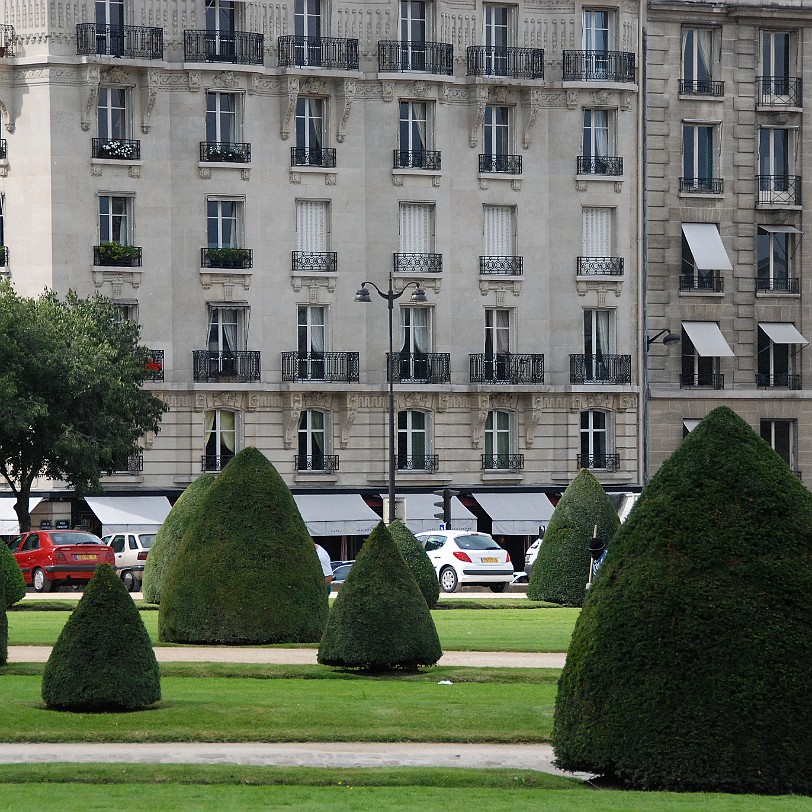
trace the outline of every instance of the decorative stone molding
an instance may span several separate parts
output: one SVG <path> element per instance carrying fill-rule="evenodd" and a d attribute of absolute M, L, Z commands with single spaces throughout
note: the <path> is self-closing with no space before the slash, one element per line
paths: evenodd
<path fill-rule="evenodd" d="M 618 279 L 610 281 L 602 281 L 579 279 L 576 283 L 576 289 L 579 296 L 585 296 L 589 291 L 594 291 L 598 297 L 599 301 L 605 301 L 608 292 L 614 291 L 616 297 L 620 297 L 622 290 L 622 279 Z M 597 305 L 601 307 L 604 305 Z"/>
<path fill-rule="evenodd" d="M 280 136 L 283 141 L 289 139 L 291 122 L 295 113 L 296 103 L 300 88 L 299 78 L 295 76 L 288 76 L 287 81 L 286 92 L 282 99 L 282 113 L 280 125 Z"/>
<path fill-rule="evenodd" d="M 300 392 L 290 392 L 288 395 L 288 401 L 283 410 L 283 444 L 285 449 L 290 449 L 293 445 L 297 435 L 301 412 L 304 405 L 304 393 Z"/>
<path fill-rule="evenodd" d="M 208 180 L 212 178 L 212 172 L 210 167 L 206 166 L 199 166 L 199 176 L 201 179 Z"/>
<path fill-rule="evenodd" d="M 471 398 L 471 408 L 470 412 L 471 426 L 471 443 L 473 450 L 482 447 L 485 423 L 487 419 L 487 415 L 491 405 L 491 395 L 482 393 L 476 395 Z"/>
<path fill-rule="evenodd" d="M 146 73 L 146 80 L 142 85 L 142 117 L 141 130 L 143 134 L 149 133 L 151 126 L 151 119 L 155 104 L 157 99 L 157 95 L 160 84 L 160 75 L 158 71 L 151 70 Z"/>
<path fill-rule="evenodd" d="M 248 406 L 246 394 L 242 393 L 227 391 L 220 391 L 218 392 L 196 392 L 194 398 L 194 407 L 195 411 L 205 411 L 213 409 L 226 408 L 238 411 L 248 411 L 247 406 Z"/>
<path fill-rule="evenodd" d="M 343 408 L 340 411 L 340 416 L 339 420 L 340 430 L 339 444 L 341 449 L 347 448 L 357 415 L 359 404 L 359 397 L 357 393 L 348 392 L 345 395 Z"/>
<path fill-rule="evenodd" d="M 210 80 L 212 88 L 235 89 L 241 86 L 233 70 L 225 70 L 212 76 Z"/>
<path fill-rule="evenodd" d="M 98 96 L 98 92 L 100 80 L 100 69 L 98 65 L 86 65 L 85 82 L 86 86 L 85 103 L 81 112 L 81 127 L 83 131 L 88 131 L 95 116 Z"/>
<path fill-rule="evenodd" d="M 521 411 L 523 415 L 525 424 L 525 445 L 529 448 L 533 447 L 536 431 L 540 423 L 543 409 L 543 399 L 541 395 L 537 394 L 527 394 L 522 396 L 523 404 Z"/>
<path fill-rule="evenodd" d="M 234 286 L 239 285 L 245 290 L 249 290 L 252 273 L 244 271 L 229 272 L 223 269 L 206 269 L 200 268 L 200 281 L 205 291 L 208 290 L 214 285 L 230 285 Z"/>
<path fill-rule="evenodd" d="M 201 88 L 201 77 L 199 71 L 188 71 L 188 89 L 193 92 L 198 92 Z"/>
<path fill-rule="evenodd" d="M 343 104 L 342 112 L 338 122 L 336 137 L 338 143 L 344 143 L 346 136 L 346 129 L 352 105 L 356 95 L 356 84 L 355 80 L 349 79 L 345 79 L 343 83 L 342 92 L 340 95 L 340 99 Z"/>
<path fill-rule="evenodd" d="M 607 393 L 602 392 L 598 393 L 571 394 L 570 411 L 574 413 L 586 410 L 598 409 L 609 410 L 613 410 L 614 395 Z"/>
<path fill-rule="evenodd" d="M 381 81 L 381 87 L 382 97 L 384 102 L 389 102 L 393 101 L 395 94 L 395 85 L 394 81 Z"/>
<path fill-rule="evenodd" d="M 142 272 L 140 268 L 117 268 L 97 266 L 93 266 L 92 273 L 93 283 L 96 288 L 100 288 L 106 283 L 114 283 L 129 284 L 135 289 L 139 288 Z"/>
<path fill-rule="evenodd" d="M 139 179 L 141 176 L 141 164 L 130 164 L 128 169 L 128 173 L 131 178 L 135 179 Z"/>
<path fill-rule="evenodd" d="M 478 144 L 479 133 L 483 124 L 485 111 L 489 99 L 488 87 L 483 85 L 474 85 L 470 91 L 470 100 L 473 106 L 473 119 L 469 136 L 469 147 L 476 148 Z"/>
<path fill-rule="evenodd" d="M 298 293 L 304 288 L 324 288 L 329 292 L 334 292 L 337 280 L 337 274 L 324 274 L 316 276 L 310 276 L 298 274 L 291 275 L 291 283 L 294 291 Z"/>
<path fill-rule="evenodd" d="M 566 93 L 566 101 L 567 107 L 571 110 L 577 109 L 578 99 L 578 92 L 575 90 L 568 90 Z"/>
<path fill-rule="evenodd" d="M 523 138 L 523 148 L 528 149 L 532 142 L 532 132 L 537 120 L 538 113 L 541 107 L 541 97 L 542 91 L 539 89 L 531 89 L 523 94 L 523 106 L 526 111 L 527 124 L 526 125 Z"/>
<path fill-rule="evenodd" d="M 13 134 L 15 130 L 15 121 L 8 106 L 3 99 L 0 99 L 0 118 L 6 131 Z"/>
<path fill-rule="evenodd" d="M 489 292 L 495 291 L 498 298 L 500 292 L 507 291 L 511 291 L 516 298 L 520 295 L 522 286 L 522 279 L 518 277 L 495 279 L 481 277 L 479 281 L 480 292 L 482 296 L 486 296 Z"/>

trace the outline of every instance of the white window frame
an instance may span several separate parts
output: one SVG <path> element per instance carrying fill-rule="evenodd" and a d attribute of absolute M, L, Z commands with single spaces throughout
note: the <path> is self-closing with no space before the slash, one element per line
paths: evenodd
<path fill-rule="evenodd" d="M 297 374 L 299 379 L 312 380 L 323 380 L 325 376 L 325 353 L 329 351 L 329 310 L 327 306 L 323 305 L 297 304 L 297 347 L 298 367 Z"/>
<path fill-rule="evenodd" d="M 138 302 L 122 302 L 112 301 L 111 303 L 114 313 L 114 320 L 117 322 L 127 322 L 138 323 Z"/>
<path fill-rule="evenodd" d="M 329 200 L 296 199 L 295 204 L 296 230 L 296 239 L 297 251 L 309 253 L 324 253 L 330 251 L 331 233 L 330 225 L 331 215 L 331 206 Z"/>
<path fill-rule="evenodd" d="M 589 51 L 603 53 L 613 50 L 614 39 L 615 9 L 599 7 L 585 7 L 582 11 L 582 41 L 584 50 Z M 605 15 L 605 27 L 603 24 L 600 15 Z"/>
<path fill-rule="evenodd" d="M 330 453 L 329 413 L 321 409 L 303 409 L 300 414 L 297 438 L 298 462 L 297 471 L 303 471 L 310 470 L 325 471 L 325 459 Z M 321 466 L 317 461 L 317 457 L 321 457 Z M 319 437 L 321 444 L 319 449 Z"/>
<path fill-rule="evenodd" d="M 245 200 L 241 197 L 207 196 L 206 200 L 207 230 L 207 248 L 244 248 L 244 216 Z M 233 214 L 227 214 L 224 204 L 233 205 Z M 225 240 L 226 231 L 231 231 L 231 239 Z M 226 229 L 226 224 L 230 224 L 230 228 Z"/>
<path fill-rule="evenodd" d="M 403 152 L 420 153 L 432 150 L 433 136 L 433 106 L 430 102 L 401 99 L 399 103 L 399 150 Z"/>
<path fill-rule="evenodd" d="M 206 24 L 206 30 L 227 36 L 231 35 L 238 29 L 242 3 L 237 0 L 204 0 L 204 17 Z M 216 53 L 220 53 L 220 44 L 218 40 Z"/>
<path fill-rule="evenodd" d="M 610 157 L 614 155 L 615 145 L 616 111 L 612 109 L 602 108 L 584 108 L 582 119 L 582 141 L 583 157 L 593 159 Z"/>
<path fill-rule="evenodd" d="M 794 345 L 782 343 L 775 343 L 759 325 L 757 332 L 757 374 L 762 375 L 768 375 L 771 381 L 777 376 L 785 376 L 789 379 L 794 373 Z"/>
<path fill-rule="evenodd" d="M 515 441 L 515 413 L 502 409 L 492 409 L 487 412 L 484 429 L 484 455 L 486 459 L 485 468 L 489 470 L 494 469 L 510 469 L 510 456 L 514 453 Z M 487 457 L 491 457 L 491 465 L 487 464 Z"/>
<path fill-rule="evenodd" d="M 517 209 L 515 205 L 506 205 L 508 206 L 484 204 L 483 209 L 483 255 L 491 257 L 501 256 L 514 257 L 519 255 L 517 249 L 518 238 L 517 231 Z M 509 218 L 509 225 L 506 224 Z"/>
<path fill-rule="evenodd" d="M 134 227 L 134 195 L 129 194 L 100 192 L 97 197 L 99 243 L 110 242 L 122 245 L 133 245 Z M 106 207 L 107 211 L 102 210 Z"/>
<path fill-rule="evenodd" d="M 301 95 L 297 97 L 295 115 L 296 145 L 297 149 L 308 151 L 318 151 L 326 148 L 328 128 L 327 123 L 327 99 L 323 97 Z"/>
<path fill-rule="evenodd" d="M 687 26 L 682 29 L 681 35 L 682 45 L 682 81 L 694 83 L 710 82 L 714 80 L 715 55 L 716 47 L 716 29 L 702 26 Z M 705 38 L 707 47 L 707 53 L 703 54 L 702 43 L 699 38 Z M 703 66 L 703 61 L 708 62 Z"/>
<path fill-rule="evenodd" d="M 324 18 L 325 10 L 321 0 L 295 0 L 294 7 L 294 32 L 296 37 L 305 37 L 311 39 L 317 39 L 322 37 L 322 31 L 327 29 Z"/>
<path fill-rule="evenodd" d="M 720 178 L 721 123 L 717 121 L 705 121 L 683 120 L 682 125 L 681 144 L 683 177 L 687 185 L 688 180 L 694 181 L 692 185 L 703 189 L 702 182 Z M 701 149 L 700 130 L 710 130 L 712 142 L 709 149 Z M 710 157 L 710 174 L 706 176 L 705 170 L 702 166 L 703 158 Z M 688 132 L 692 133 L 690 143 L 688 141 Z"/>
<path fill-rule="evenodd" d="M 781 456 L 792 470 L 795 470 L 796 458 L 797 430 L 797 421 L 793 419 L 783 419 L 761 418 L 759 427 L 760 435 L 770 446 L 777 453 Z M 776 447 L 777 443 L 777 427 L 786 427 L 787 434 L 786 438 L 787 450 L 787 457 Z"/>
<path fill-rule="evenodd" d="M 399 19 L 400 41 L 402 45 L 421 45 L 429 40 L 431 4 L 422 0 L 399 0 Z"/>
<path fill-rule="evenodd" d="M 511 4 L 497 3 L 484 3 L 482 7 L 483 31 L 483 43 L 486 48 L 507 48 L 512 46 L 515 40 L 515 34 L 517 11 L 517 6 Z"/>
<path fill-rule="evenodd" d="M 776 281 L 787 283 L 793 275 L 793 268 L 795 249 L 795 234 L 786 232 L 769 232 L 758 226 L 757 235 L 757 279 L 767 279 L 769 283 L 769 290 L 773 289 Z M 784 256 L 784 268 L 781 274 L 776 274 L 776 259 L 782 252 Z M 761 251 L 764 245 L 768 248 L 766 252 Z M 767 273 L 762 273 L 766 269 Z"/>
<path fill-rule="evenodd" d="M 131 94 L 129 88 L 110 85 L 99 85 L 97 101 L 97 133 L 99 138 L 106 140 L 128 140 L 132 135 L 130 102 Z M 114 94 L 121 97 L 118 99 L 113 98 Z"/>
<path fill-rule="evenodd" d="M 778 176 L 782 175 L 793 176 L 795 172 L 797 143 L 797 128 L 781 127 L 759 126 L 758 148 L 759 174 L 764 175 Z M 776 171 L 779 163 L 779 150 L 776 149 L 777 143 L 776 137 L 780 132 L 785 138 L 785 165 L 780 171 Z M 765 143 L 765 134 L 767 138 Z"/>
<path fill-rule="evenodd" d="M 230 91 L 206 90 L 206 141 L 210 143 L 217 143 L 232 144 L 241 142 L 242 118 L 242 94 Z M 226 100 L 231 103 L 232 109 L 224 109 Z"/>
<path fill-rule="evenodd" d="M 430 413 L 422 410 L 407 409 L 398 411 L 397 416 L 397 446 L 396 450 L 397 466 L 399 470 L 428 470 L 428 466 L 414 467 L 415 457 L 422 457 L 426 462 L 431 454 Z M 404 457 L 410 458 L 411 463 L 407 462 Z"/>
<path fill-rule="evenodd" d="M 761 29 L 759 40 L 759 60 L 761 73 L 766 78 L 787 80 L 797 73 L 798 43 L 797 31 L 782 29 Z M 779 50 L 786 55 L 786 66 L 778 66 L 776 57 Z M 786 37 L 786 48 L 776 49 L 776 42 L 778 37 Z"/>
<path fill-rule="evenodd" d="M 489 105 L 485 107 L 483 122 L 483 155 L 500 157 L 513 154 L 513 124 L 514 108 L 509 105 Z"/>
<path fill-rule="evenodd" d="M 248 308 L 242 307 L 210 304 L 207 340 L 207 347 L 209 352 L 222 353 L 232 353 L 246 350 L 247 344 L 248 322 Z"/>
<path fill-rule="evenodd" d="M 587 466 L 592 470 L 607 470 L 613 466 L 596 464 L 602 461 L 606 463 L 609 456 L 613 454 L 613 414 L 605 410 L 592 409 L 581 411 L 579 415 L 579 460 L 582 464 L 585 456 L 589 457 L 594 464 Z"/>
<path fill-rule="evenodd" d="M 399 203 L 399 254 L 433 254 L 435 245 L 435 203 L 403 201 Z"/>
<path fill-rule="evenodd" d="M 240 450 L 240 436 L 241 413 L 235 410 L 227 409 L 213 409 L 204 412 L 204 430 L 203 434 L 204 454 L 204 469 L 211 471 L 221 470 L 224 465 Z M 232 438 L 233 448 L 228 447 L 228 436 Z M 213 467 L 208 464 L 211 459 L 214 463 Z M 214 453 L 209 453 L 210 447 Z"/>
<path fill-rule="evenodd" d="M 590 206 L 583 206 L 582 211 L 582 257 L 613 257 L 615 240 L 615 211 L 614 207 Z"/>

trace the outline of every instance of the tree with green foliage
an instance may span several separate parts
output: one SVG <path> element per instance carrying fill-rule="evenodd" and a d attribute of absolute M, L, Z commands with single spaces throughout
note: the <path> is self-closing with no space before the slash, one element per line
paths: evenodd
<path fill-rule="evenodd" d="M 0 563 L 2 567 L 4 575 L 4 583 L 5 605 L 7 608 L 22 600 L 26 593 L 26 587 L 21 570 L 11 550 L 4 544 L 0 543 Z"/>
<path fill-rule="evenodd" d="M 6 559 L 0 556 L 0 668 L 6 664 L 8 657 L 8 628 L 6 608 L 5 587 L 5 577 L 4 573 L 6 564 Z"/>
<path fill-rule="evenodd" d="M 204 473 L 186 488 L 175 503 L 158 532 L 150 548 L 144 571 L 142 586 L 144 599 L 152 603 L 159 604 L 167 571 L 178 550 L 189 525 L 198 514 L 201 504 L 208 489 L 216 480 L 214 473 Z"/>
<path fill-rule="evenodd" d="M 327 588 L 314 546 L 288 487 L 268 459 L 255 448 L 248 447 L 235 456 L 206 491 L 164 579 L 159 616 L 159 638 L 166 642 L 217 644 L 254 644 L 319 641 L 328 613 Z"/>
<path fill-rule="evenodd" d="M 429 607 L 431 608 L 438 602 L 440 590 L 438 578 L 434 567 L 424 548 L 409 529 L 399 520 L 395 520 L 388 527 L 390 533 L 414 577 Z"/>
<path fill-rule="evenodd" d="M 333 605 L 318 653 L 318 662 L 325 665 L 376 671 L 407 669 L 433 665 L 441 658 L 442 652 L 435 625 L 425 599 L 387 527 L 381 522 L 365 542 Z"/>
<path fill-rule="evenodd" d="M 559 500 L 544 535 L 527 589 L 527 597 L 534 600 L 543 600 L 576 607 L 583 605 L 590 564 L 588 546 L 597 524 L 597 533 L 608 549 L 620 524 L 616 509 L 600 484 L 589 470 L 581 469 Z"/>
<path fill-rule="evenodd" d="M 99 566 L 86 587 L 79 603 L 66 622 L 45 666 L 42 682 L 42 699 L 48 707 L 58 710 L 97 712 L 121 712 L 147 708 L 160 700 L 161 694 L 159 669 L 149 636 L 134 602 L 111 565 L 105 564 Z"/>
<path fill-rule="evenodd" d="M 30 529 L 29 498 L 33 481 L 39 477 L 65 481 L 79 494 L 98 489 L 101 475 L 121 467 L 123 461 L 138 451 L 138 441 L 146 431 L 158 431 L 160 418 L 168 406 L 142 387 L 151 374 L 147 369 L 149 351 L 138 344 L 140 330 L 135 322 L 116 320 L 110 302 L 99 296 L 83 299 L 71 291 L 63 301 L 48 290 L 35 299 L 19 297 L 8 282 L 0 283 L 0 473 L 16 499 L 15 508 L 21 533 Z"/>
<path fill-rule="evenodd" d="M 812 656 L 812 494 L 750 426 L 727 407 L 716 408 L 694 429 L 653 477 L 617 536 L 579 616 L 561 677 L 554 718 L 553 742 L 560 767 L 604 775 L 639 789 L 790 794 L 812 794 L 812 709 L 808 688 Z"/>

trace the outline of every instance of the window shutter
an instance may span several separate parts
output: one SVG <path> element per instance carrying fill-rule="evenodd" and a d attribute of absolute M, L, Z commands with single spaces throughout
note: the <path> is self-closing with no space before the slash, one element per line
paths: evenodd
<path fill-rule="evenodd" d="M 431 253 L 431 206 L 423 204 L 402 203 L 400 207 L 400 253 L 407 253 L 424 254 Z"/>
<path fill-rule="evenodd" d="M 297 250 L 311 252 L 327 252 L 327 202 L 321 201 L 299 200 L 296 204 L 297 226 Z"/>
<path fill-rule="evenodd" d="M 485 206 L 484 256 L 514 256 L 513 208 L 509 206 Z"/>
<path fill-rule="evenodd" d="M 612 256 L 611 225 L 612 221 L 612 210 L 608 208 L 583 208 L 582 213 L 582 256 L 589 257 L 607 257 Z"/>

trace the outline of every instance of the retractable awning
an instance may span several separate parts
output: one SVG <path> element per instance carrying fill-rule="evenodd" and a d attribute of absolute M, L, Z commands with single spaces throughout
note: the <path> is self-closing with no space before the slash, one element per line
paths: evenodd
<path fill-rule="evenodd" d="M 165 496 L 132 496 L 128 497 L 85 497 L 85 502 L 102 524 L 102 535 L 125 532 L 157 532 L 171 509 L 169 501 Z"/>
<path fill-rule="evenodd" d="M 14 507 L 16 499 L 12 497 L 2 497 L 0 500 L 0 534 L 5 535 L 15 535 L 19 533 L 19 523 Z M 29 514 L 42 501 L 42 497 L 33 497 L 29 499 Z"/>
<path fill-rule="evenodd" d="M 681 324 L 688 335 L 698 355 L 704 357 L 724 357 L 735 356 L 724 337 L 716 322 L 704 322 L 686 321 Z"/>
<path fill-rule="evenodd" d="M 683 425 L 685 429 L 689 432 L 693 431 L 697 427 L 701 421 L 701 419 L 689 419 L 685 418 L 687 419 L 683 419 Z"/>
<path fill-rule="evenodd" d="M 294 499 L 301 515 L 311 536 L 369 535 L 381 520 L 381 517 L 367 505 L 359 494 L 294 494 Z"/>
<path fill-rule="evenodd" d="M 774 344 L 801 344 L 805 346 L 809 343 L 791 323 L 765 323 L 759 322 L 759 326 L 767 335 Z"/>
<path fill-rule="evenodd" d="M 719 270 L 732 271 L 733 268 L 724 246 L 716 224 L 692 223 L 682 223 L 682 229 L 691 251 L 697 268 L 704 270 Z"/>
<path fill-rule="evenodd" d="M 759 229 L 769 233 L 782 233 L 803 234 L 803 232 L 794 226 L 788 225 L 772 225 L 759 224 Z"/>
<path fill-rule="evenodd" d="M 404 506 L 405 524 L 412 533 L 424 532 L 438 529 L 440 520 L 433 515 L 442 510 L 435 504 L 442 499 L 434 494 L 405 494 L 404 499 Z M 477 518 L 460 501 L 456 496 L 451 498 L 451 529 L 458 530 L 477 531 Z"/>
<path fill-rule="evenodd" d="M 546 525 L 553 513 L 554 508 L 547 495 L 541 492 L 534 493 L 478 492 L 472 495 L 492 520 L 492 535 L 524 535 L 537 536 L 540 525 Z"/>

